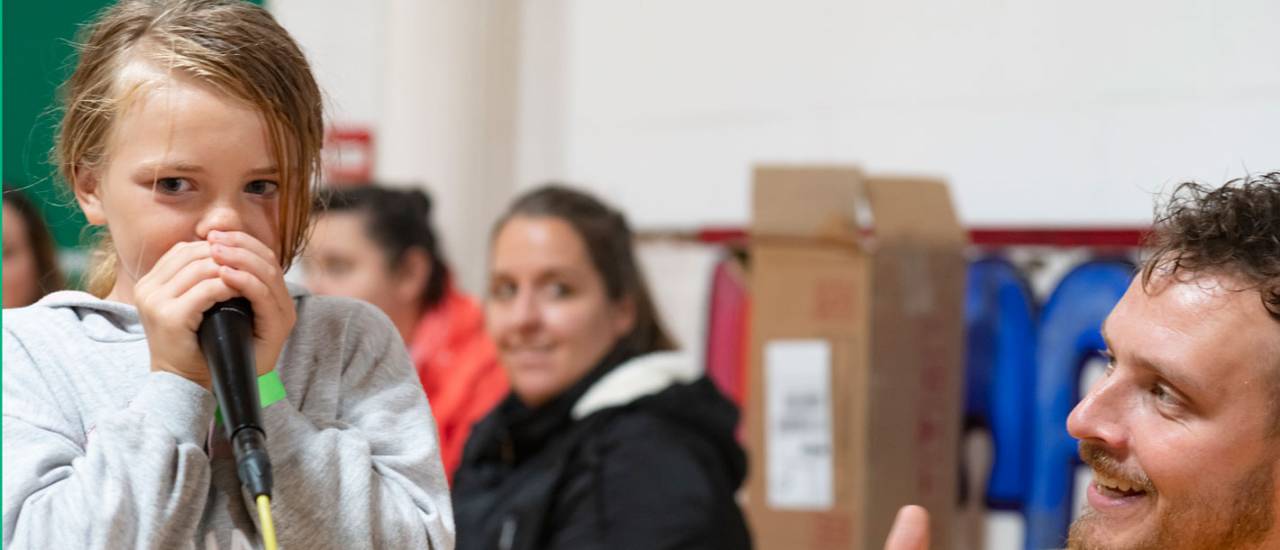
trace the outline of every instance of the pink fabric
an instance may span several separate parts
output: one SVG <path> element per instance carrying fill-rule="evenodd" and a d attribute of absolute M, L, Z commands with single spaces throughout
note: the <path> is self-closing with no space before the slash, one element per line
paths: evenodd
<path fill-rule="evenodd" d="M 706 368 L 707 375 L 728 398 L 741 408 L 744 404 L 746 380 L 746 352 L 748 344 L 747 324 L 749 293 L 742 271 L 734 259 L 726 259 L 718 264 L 713 274 L 708 329 Z"/>
<path fill-rule="evenodd" d="M 485 332 L 483 312 L 475 300 L 450 288 L 440 305 L 424 316 L 415 329 L 409 347 L 410 354 L 430 403 L 437 426 L 445 469 L 450 479 L 460 462 L 463 448 L 473 424 L 487 414 L 508 392 L 507 379 L 500 366 L 495 348 Z"/>

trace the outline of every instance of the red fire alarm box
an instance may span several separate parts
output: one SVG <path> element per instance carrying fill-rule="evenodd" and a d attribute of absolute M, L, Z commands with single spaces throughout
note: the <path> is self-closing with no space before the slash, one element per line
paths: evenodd
<path fill-rule="evenodd" d="M 369 127 L 333 125 L 327 132 L 323 155 L 324 182 L 329 185 L 348 185 L 368 182 L 372 179 L 374 156 L 372 133 Z"/>

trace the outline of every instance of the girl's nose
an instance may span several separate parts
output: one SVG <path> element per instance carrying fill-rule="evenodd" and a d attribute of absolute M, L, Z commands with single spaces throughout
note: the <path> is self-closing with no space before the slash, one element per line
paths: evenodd
<path fill-rule="evenodd" d="M 201 219 L 196 229 L 198 238 L 207 239 L 210 231 L 221 231 L 225 232 L 236 231 L 241 231 L 245 229 L 242 222 L 242 217 L 235 207 L 219 204 L 210 208 Z"/>
<path fill-rule="evenodd" d="M 537 326 L 540 319 L 538 307 L 533 292 L 522 292 L 515 299 L 511 310 L 513 325 L 518 329 L 522 331 L 527 331 Z"/>

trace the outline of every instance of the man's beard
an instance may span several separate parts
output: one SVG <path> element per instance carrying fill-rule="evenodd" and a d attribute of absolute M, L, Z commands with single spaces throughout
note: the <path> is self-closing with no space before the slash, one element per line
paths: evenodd
<path fill-rule="evenodd" d="M 1089 510 L 1071 526 L 1068 544 L 1070 550 L 1217 550 L 1245 548 L 1258 544 L 1268 535 L 1274 523 L 1273 480 L 1274 462 L 1265 460 L 1233 485 L 1228 494 L 1235 496 L 1229 499 L 1197 498 L 1189 502 L 1172 503 L 1160 513 L 1155 530 L 1144 537 L 1125 546 L 1111 546 L 1105 541 L 1110 538 L 1097 512 Z M 1105 451 L 1095 445 L 1081 442 L 1081 455 L 1090 465 L 1107 473 L 1117 473 L 1109 469 L 1115 462 Z M 1149 490 L 1146 498 L 1154 498 L 1154 491 Z"/>

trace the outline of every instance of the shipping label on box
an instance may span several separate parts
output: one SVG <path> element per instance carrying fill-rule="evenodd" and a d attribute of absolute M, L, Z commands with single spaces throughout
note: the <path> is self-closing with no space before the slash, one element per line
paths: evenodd
<path fill-rule="evenodd" d="M 775 340 L 765 345 L 766 408 L 767 428 L 766 435 L 768 470 L 767 503 L 773 508 L 793 510 L 828 510 L 834 505 L 834 451 L 832 438 L 831 367 L 831 346 L 826 340 Z"/>

